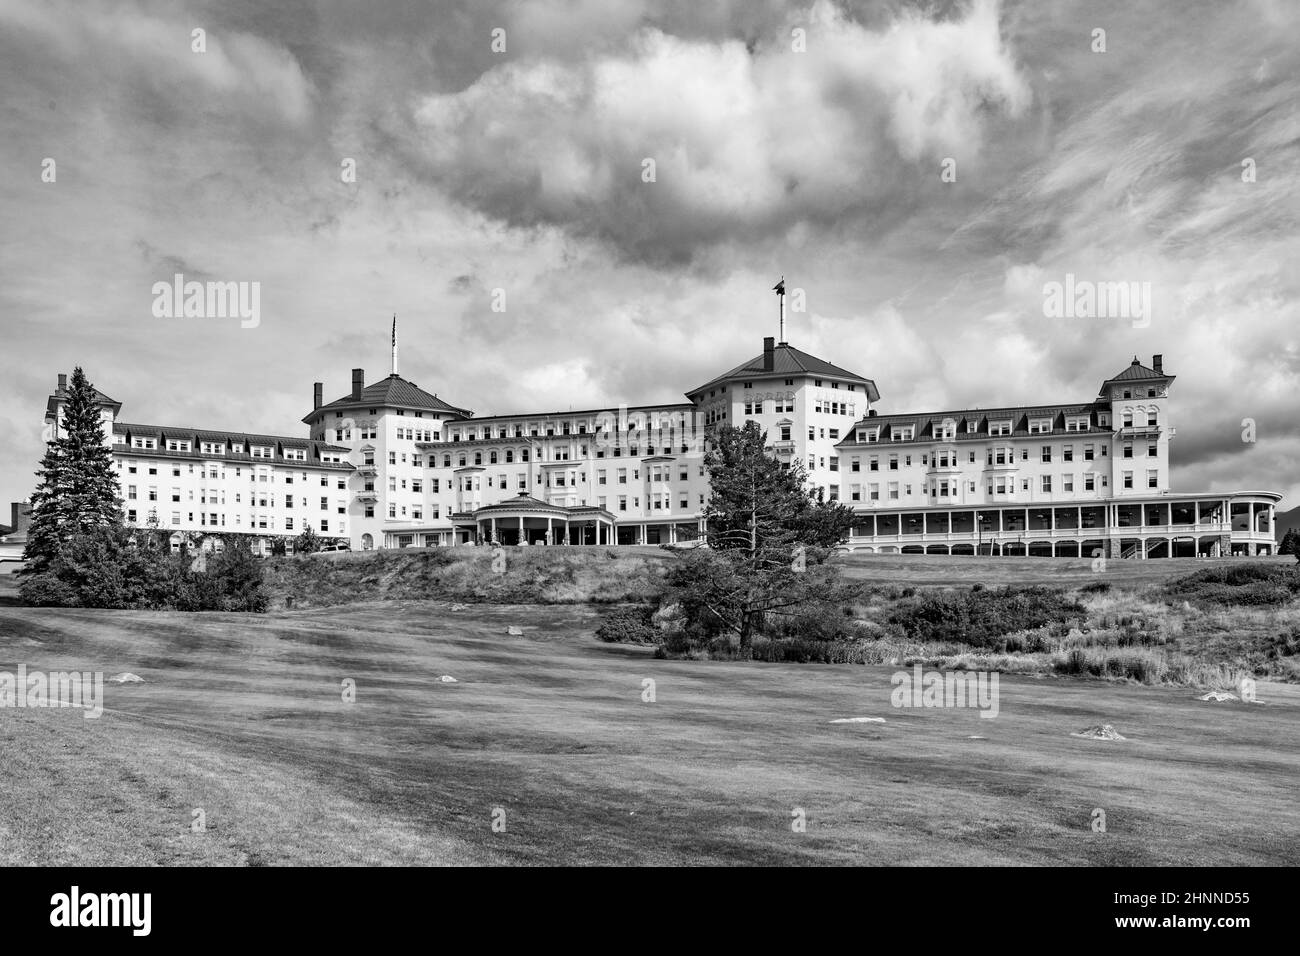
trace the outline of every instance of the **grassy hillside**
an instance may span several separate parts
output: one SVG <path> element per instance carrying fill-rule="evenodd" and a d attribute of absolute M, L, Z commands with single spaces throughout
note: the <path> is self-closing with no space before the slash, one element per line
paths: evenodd
<path fill-rule="evenodd" d="M 677 559 L 670 553 L 657 547 L 569 548 L 503 548 L 504 566 L 495 566 L 488 548 L 404 549 L 272 559 L 267 565 L 273 607 L 311 607 L 344 604 L 359 600 L 443 600 L 466 603 L 524 603 L 553 604 L 640 602 L 659 595 L 668 563 Z M 1153 561 L 1111 561 L 1098 573 L 1091 560 L 1030 558 L 978 559 L 971 557 L 875 555 L 854 554 L 835 557 L 847 581 L 860 584 L 929 587 L 1024 585 L 1038 584 L 1068 588 L 1104 581 L 1119 590 L 1140 590 L 1204 568 L 1241 566 L 1242 560 L 1208 561 L 1188 558 Z M 1290 566 L 1296 562 L 1289 557 L 1271 560 Z"/>
<path fill-rule="evenodd" d="M 641 602 L 657 596 L 671 554 L 658 548 L 504 548 L 496 558 L 488 548 L 406 549 L 351 553 L 335 553 L 268 560 L 267 579 L 272 596 L 272 607 L 316 607 L 368 600 L 437 600 L 465 603 L 516 604 L 556 604 Z"/>

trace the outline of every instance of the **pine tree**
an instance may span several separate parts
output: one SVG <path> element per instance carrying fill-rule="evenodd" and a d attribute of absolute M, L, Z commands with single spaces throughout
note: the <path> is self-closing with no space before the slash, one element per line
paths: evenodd
<path fill-rule="evenodd" d="M 751 420 L 741 428 L 723 425 L 715 435 L 705 460 L 709 473 L 711 496 L 705 515 L 708 520 L 708 545 L 718 550 L 742 548 L 753 552 L 764 546 L 799 545 L 817 548 L 833 548 L 847 533 L 854 520 L 852 508 L 835 502 L 824 502 L 807 484 L 807 476 L 801 460 L 785 465 L 766 451 L 766 434 Z"/>
<path fill-rule="evenodd" d="M 105 443 L 97 394 L 80 367 L 73 371 L 63 408 L 63 416 L 58 436 L 48 443 L 37 476 L 41 480 L 32 498 L 31 519 L 24 556 L 26 562 L 25 573 L 31 574 L 41 572 L 72 538 L 97 529 L 121 527 L 123 520 L 120 486 L 113 465 L 111 449 Z"/>
<path fill-rule="evenodd" d="M 724 425 L 713 438 L 706 460 L 712 493 L 706 512 L 708 549 L 695 549 L 682 555 L 683 562 L 668 577 L 688 618 L 707 632 L 720 630 L 735 633 L 742 649 L 748 648 L 771 614 L 790 614 L 833 605 L 842 595 L 835 569 L 822 563 L 831 548 L 840 541 L 853 521 L 853 510 L 837 503 L 824 502 L 808 488 L 802 463 L 782 464 L 766 452 L 766 434 L 752 421 L 739 428 Z"/>
<path fill-rule="evenodd" d="M 1283 555 L 1290 554 L 1298 554 L 1300 551 L 1300 542 L 1297 533 L 1295 529 L 1288 529 L 1284 535 L 1280 546 L 1279 553 Z"/>

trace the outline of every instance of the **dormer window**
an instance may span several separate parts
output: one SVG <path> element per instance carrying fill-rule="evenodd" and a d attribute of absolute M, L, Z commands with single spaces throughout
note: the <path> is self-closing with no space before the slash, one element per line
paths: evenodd
<path fill-rule="evenodd" d="M 1030 421 L 1028 430 L 1030 434 L 1037 434 L 1050 433 L 1052 430 L 1052 419 L 1035 419 Z"/>
<path fill-rule="evenodd" d="M 990 436 L 1010 435 L 1012 431 L 1012 422 L 1008 420 L 990 421 L 989 426 L 989 432 Z"/>
<path fill-rule="evenodd" d="M 914 426 L 894 426 L 891 430 L 891 440 L 896 441 L 909 441 L 913 439 L 914 435 Z"/>

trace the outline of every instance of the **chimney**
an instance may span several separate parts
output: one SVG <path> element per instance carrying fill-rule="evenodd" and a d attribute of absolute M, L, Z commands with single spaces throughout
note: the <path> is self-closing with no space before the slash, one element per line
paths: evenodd
<path fill-rule="evenodd" d="M 364 375 L 364 370 L 359 368 L 352 369 L 352 389 L 351 396 L 352 400 L 356 401 L 360 399 L 363 387 Z"/>
<path fill-rule="evenodd" d="M 67 385 L 67 377 L 66 373 L 58 373 L 58 390 L 62 391 L 66 389 Z"/>
<path fill-rule="evenodd" d="M 313 409 L 319 409 L 323 402 L 323 382 L 314 382 L 314 388 Z"/>
<path fill-rule="evenodd" d="M 877 410 L 871 408 L 868 412 L 868 417 L 872 417 L 872 418 L 877 416 Z"/>
<path fill-rule="evenodd" d="M 1158 374 L 1163 375 L 1163 358 L 1162 354 L 1155 354 L 1153 357 L 1153 370 Z"/>
<path fill-rule="evenodd" d="M 774 337 L 765 337 L 763 340 L 763 370 L 770 372 L 774 370 Z"/>

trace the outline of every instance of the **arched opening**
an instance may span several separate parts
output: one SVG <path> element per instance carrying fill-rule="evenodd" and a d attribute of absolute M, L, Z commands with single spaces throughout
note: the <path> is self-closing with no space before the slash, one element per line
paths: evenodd
<path fill-rule="evenodd" d="M 925 550 L 925 553 L 933 555 L 949 555 L 949 550 L 947 545 L 928 545 Z"/>
<path fill-rule="evenodd" d="M 361 547 L 363 551 L 372 550 L 374 546 L 373 537 L 371 533 L 364 533 L 361 537 Z"/>
<path fill-rule="evenodd" d="M 951 552 L 952 555 L 956 555 L 973 556 L 975 552 L 974 546 L 969 544 L 957 544 L 952 547 Z"/>

